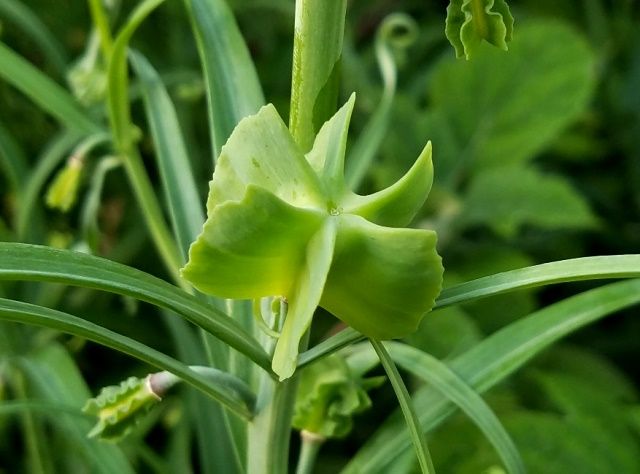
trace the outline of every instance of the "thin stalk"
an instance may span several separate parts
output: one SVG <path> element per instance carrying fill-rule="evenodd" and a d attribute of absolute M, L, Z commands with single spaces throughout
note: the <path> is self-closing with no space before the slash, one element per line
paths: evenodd
<path fill-rule="evenodd" d="M 301 446 L 300 455 L 296 471 L 296 474 L 312 474 L 317 456 L 320 449 L 325 440 L 324 437 L 308 431 L 304 430 L 301 433 Z"/>
<path fill-rule="evenodd" d="M 98 33 L 100 40 L 100 45 L 105 62 L 108 62 L 113 50 L 113 40 L 109 23 L 109 19 L 103 4 L 102 0 L 89 0 L 89 6 L 92 19 Z"/>
<path fill-rule="evenodd" d="M 421 469 L 424 474 L 435 474 L 435 470 L 433 464 L 419 419 L 412 404 L 411 398 L 395 364 L 383 344 L 379 341 L 370 338 L 370 342 L 377 354 L 394 390 L 411 436 L 414 447 Z"/>

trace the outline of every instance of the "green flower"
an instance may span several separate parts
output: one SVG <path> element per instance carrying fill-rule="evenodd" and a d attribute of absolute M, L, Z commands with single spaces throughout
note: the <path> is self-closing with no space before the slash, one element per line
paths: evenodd
<path fill-rule="evenodd" d="M 389 188 L 368 196 L 359 196 L 345 187 L 343 172 L 348 126 L 354 102 L 353 97 L 321 128 L 310 152 L 304 155 L 272 105 L 265 106 L 255 115 L 241 120 L 223 148 L 210 185 L 207 220 L 201 234 L 190 248 L 189 261 L 182 271 L 183 277 L 205 293 L 227 298 L 256 298 L 278 295 L 288 299 L 289 309 L 275 349 L 272 366 L 281 379 L 289 378 L 295 370 L 300 340 L 309 327 L 315 310 L 319 305 L 368 337 L 382 339 L 402 337 L 414 331 L 425 313 L 431 309 L 440 290 L 443 270 L 440 258 L 435 249 L 436 237 L 434 231 L 399 228 L 409 223 L 423 204 L 431 187 L 433 176 L 430 142 L 407 174 Z"/>

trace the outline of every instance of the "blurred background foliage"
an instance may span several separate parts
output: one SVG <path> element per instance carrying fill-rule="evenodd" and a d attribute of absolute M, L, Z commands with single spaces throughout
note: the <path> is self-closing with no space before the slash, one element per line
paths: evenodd
<path fill-rule="evenodd" d="M 342 68 L 342 100 L 355 90 L 358 97 L 352 123 L 352 138 L 361 134 L 384 93 L 374 51 L 376 30 L 387 15 L 402 10 L 419 25 L 416 42 L 394 55 L 398 65 L 398 87 L 378 152 L 360 190 L 373 191 L 394 181 L 407 169 L 428 138 L 433 141 L 436 180 L 431 196 L 414 225 L 437 229 L 449 285 L 484 275 L 543 262 L 588 255 L 638 253 L 640 236 L 640 5 L 634 0 L 510 0 L 516 23 L 508 53 L 484 45 L 471 61 L 457 60 L 443 33 L 447 1 L 401 0 L 354 0 L 349 3 Z M 640 320 L 634 309 L 581 331 L 550 350 L 486 396 L 522 452 L 531 473 L 640 473 Z M 120 466 L 128 457 L 140 472 L 186 472 L 193 445 L 179 397 L 169 401 L 121 448 L 84 439 L 92 423 L 77 413 L 47 413 L 46 407 L 80 407 L 91 392 L 133 374 L 142 375 L 145 367 L 98 346 L 51 332 L 4 324 L 0 331 L 0 433 L 0 472 L 42 472 L 27 462 L 31 440 L 21 432 L 46 439 L 56 472 L 79 472 L 103 462 L 102 472 L 128 472 Z M 36 202 L 35 217 L 21 236 L 16 229 L 13 182 L 24 185 L 38 170 L 49 184 L 60 159 L 48 171 L 41 166 L 58 126 L 19 92 L 0 80 L 0 238 L 74 248 L 86 246 L 79 228 L 97 160 L 88 160 L 77 204 L 68 214 L 45 208 L 44 197 Z M 76 96 L 102 114 L 100 68 L 81 68 L 92 60 L 87 51 L 91 27 L 86 3 L 79 0 L 23 0 L 43 25 L 26 25 L 6 3 L 0 2 L 0 39 L 61 84 L 69 86 L 68 65 L 75 65 L 71 80 Z M 182 2 L 168 1 L 142 26 L 133 43 L 160 72 L 173 97 L 204 201 L 211 171 L 204 92 L 195 44 Z M 519 292 L 431 313 L 408 342 L 445 360 L 461 353 L 492 332 L 529 312 L 589 287 L 588 283 Z M 258 69 L 266 97 L 286 117 L 289 97 L 294 6 L 291 0 L 230 0 Z M 1 284 L 0 292 L 78 314 L 170 353 L 175 350 L 148 305 L 84 289 L 70 289 L 48 284 Z M 146 235 L 122 170 L 117 169 L 106 175 L 98 212 L 98 254 L 165 277 Z M 454 473 L 501 472 L 494 452 L 473 424 L 458 414 L 429 436 L 437 470 Z M 317 472 L 333 472 L 347 461 L 380 421 L 396 406 L 389 386 L 369 392 L 374 409 L 357 416 L 354 430 L 345 440 L 329 442 L 323 449 Z M 146 155 L 154 153 L 134 84 L 134 119 L 142 131 L 141 148 Z M 317 340 L 335 328 L 331 316 L 320 317 L 312 334 Z M 32 400 L 27 417 L 16 417 L 11 404 Z M 123 0 L 120 18 L 138 2 Z M 5 161 L 19 155 L 24 167 Z M 98 145 L 91 154 L 97 158 L 106 152 Z M 54 40 L 40 37 L 45 28 Z"/>

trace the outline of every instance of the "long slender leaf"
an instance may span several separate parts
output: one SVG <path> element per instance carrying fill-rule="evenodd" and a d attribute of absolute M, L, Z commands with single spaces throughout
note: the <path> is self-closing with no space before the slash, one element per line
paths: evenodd
<path fill-rule="evenodd" d="M 478 392 L 484 392 L 507 377 L 554 342 L 588 324 L 629 306 L 640 303 L 640 280 L 631 280 L 607 285 L 567 299 L 536 312 L 500 330 L 452 361 L 450 367 L 461 379 Z M 388 472 L 389 465 L 410 446 L 410 440 L 405 434 L 399 432 L 402 421 L 399 413 L 395 413 L 365 445 L 344 469 L 343 473 L 379 473 Z M 436 391 L 428 387 L 418 391 L 413 397 L 423 430 L 431 430 L 456 410 L 453 404 L 445 399 Z"/>
<path fill-rule="evenodd" d="M 28 163 L 25 155 L 20 147 L 15 141 L 6 128 L 0 122 L 0 167 L 8 178 L 9 184 L 17 194 L 21 194 L 28 177 Z"/>
<path fill-rule="evenodd" d="M 190 14 L 204 73 L 208 104 L 213 156 L 215 160 L 224 144 L 237 124 L 242 118 L 256 113 L 264 103 L 264 97 L 257 74 L 248 50 L 229 7 L 224 0 L 184 0 Z"/>
<path fill-rule="evenodd" d="M 412 401 L 407 389 L 393 361 L 382 342 L 371 339 L 370 342 L 377 354 L 394 390 L 404 417 L 413 446 L 423 473 L 436 473 L 428 450 L 425 437 Z"/>
<path fill-rule="evenodd" d="M 392 357 L 401 367 L 430 384 L 443 395 L 454 403 L 472 419 L 482 431 L 495 448 L 508 471 L 513 474 L 524 474 L 525 470 L 522 460 L 516 447 L 507 432 L 491 409 L 476 392 L 472 389 L 446 365 L 434 357 L 418 349 L 405 344 L 395 343 L 388 343 L 387 347 Z"/>
<path fill-rule="evenodd" d="M 34 12 L 23 1 L 13 0 L 4 0 L 0 2 L 0 17 L 6 18 L 13 22 L 37 44 L 51 64 L 61 76 L 64 75 L 67 61 L 65 52 L 61 44 Z"/>
<path fill-rule="evenodd" d="M 191 170 L 191 166 L 174 106 L 159 76 L 142 54 L 131 52 L 130 56 L 133 67 L 140 80 L 140 84 L 153 139 L 160 172 L 177 242 L 183 253 L 185 262 L 189 245 L 196 240 L 204 222 L 201 200 L 198 195 L 196 183 Z"/>
<path fill-rule="evenodd" d="M 167 269 L 178 284 L 182 283 L 178 270 L 182 265 L 179 250 L 165 221 L 161 207 L 154 192 L 152 184 L 136 146 L 135 129 L 131 121 L 131 115 L 128 90 L 129 82 L 127 64 L 128 45 L 133 35 L 142 23 L 164 0 L 145 0 L 136 6 L 120 31 L 114 43 L 107 73 L 108 83 L 107 101 L 109 112 L 109 118 L 116 148 L 123 161 L 129 179 L 150 233 Z"/>
<path fill-rule="evenodd" d="M 65 406 L 75 406 L 78 412 L 90 395 L 89 390 L 74 360 L 65 348 L 55 342 L 51 342 L 18 361 L 20 368 L 29 381 L 30 394 L 40 400 Z M 87 418 L 64 416 L 54 410 L 55 418 L 52 423 L 59 435 L 70 448 L 89 463 L 88 467 L 93 473 L 110 474 L 115 472 L 131 474 L 135 471 L 119 447 L 103 443 L 99 444 L 86 437 L 92 423 Z M 56 456 L 54 451 L 54 460 L 62 464 L 57 466 L 56 472 L 62 470 L 66 460 Z M 51 445 L 51 434 L 46 439 L 47 444 Z"/>
<path fill-rule="evenodd" d="M 0 41 L 0 77 L 25 94 L 45 111 L 55 117 L 64 125 L 81 133 L 90 134 L 99 132 L 100 128 L 85 112 L 77 103 L 73 97 L 60 86 Z"/>
<path fill-rule="evenodd" d="M 164 354 L 134 340 L 74 316 L 55 310 L 12 300 L 0 299 L 0 319 L 10 321 L 46 327 L 85 338 L 135 357 L 156 367 L 172 372 L 194 387 L 218 401 L 239 415 L 251 419 L 253 407 L 249 406 L 245 400 L 234 392 L 211 383 L 203 376 L 191 370 L 184 364 Z"/>
<path fill-rule="evenodd" d="M 170 310 L 199 326 L 244 354 L 270 373 L 270 359 L 254 338 L 243 330 L 240 325 L 218 310 L 201 302 L 195 297 L 164 281 L 145 273 L 109 260 L 76 252 L 26 244 L 0 242 L 0 280 L 30 280 L 56 282 L 97 289 L 133 297 Z"/>
<path fill-rule="evenodd" d="M 434 309 L 470 301 L 511 291 L 558 283 L 577 281 L 619 278 L 640 278 L 640 255 L 621 255 L 586 257 L 547 263 L 501 273 L 481 278 L 454 286 L 443 290 L 436 301 Z M 301 354 L 299 358 L 299 365 L 303 366 L 362 339 L 361 335 L 349 327 Z"/>
<path fill-rule="evenodd" d="M 553 262 L 505 272 L 481 278 L 445 289 L 441 293 L 436 302 L 435 308 L 443 307 L 464 302 L 511 291 L 558 283 L 585 280 L 620 278 L 635 278 L 640 277 L 640 255 L 636 254 L 621 255 L 586 257 Z"/>

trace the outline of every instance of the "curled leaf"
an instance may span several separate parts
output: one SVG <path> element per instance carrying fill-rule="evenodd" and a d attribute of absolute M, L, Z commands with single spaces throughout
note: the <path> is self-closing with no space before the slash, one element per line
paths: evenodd
<path fill-rule="evenodd" d="M 81 155 L 73 154 L 67 161 L 65 167 L 60 170 L 54 179 L 47 192 L 46 197 L 46 204 L 50 207 L 65 212 L 70 210 L 76 200 L 84 166 L 84 159 Z"/>
<path fill-rule="evenodd" d="M 482 40 L 484 40 L 500 49 L 507 50 L 507 43 L 512 39 L 514 19 L 505 0 L 451 0 L 447 10 L 445 33 L 450 42 L 454 47 L 458 58 L 465 57 L 468 61 L 477 49 Z"/>
<path fill-rule="evenodd" d="M 280 295 L 288 300 L 289 308 L 274 354 L 272 368 L 283 380 L 295 371 L 300 340 L 309 327 L 318 304 L 369 337 L 384 339 L 403 336 L 415 330 L 422 316 L 430 310 L 440 289 L 443 269 L 435 247 L 436 237 L 433 231 L 395 228 L 409 223 L 423 204 L 430 189 L 433 176 L 430 144 L 410 170 L 397 184 L 370 196 L 358 196 L 346 187 L 344 176 L 344 160 L 349 122 L 354 101 L 353 97 L 320 129 L 312 148 L 305 157 L 272 105 L 264 107 L 255 115 L 241 121 L 223 148 L 210 185 L 207 220 L 200 235 L 190 248 L 189 260 L 181 275 L 202 292 L 226 298 L 257 298 Z"/>
<path fill-rule="evenodd" d="M 338 438 L 346 436 L 351 430 L 353 425 L 353 416 L 366 410 L 371 407 L 371 401 L 366 391 L 376 387 L 385 381 L 385 377 L 374 377 L 363 379 L 355 377 L 348 365 L 342 357 L 335 355 L 331 355 L 305 368 L 300 374 L 300 386 L 305 388 L 299 391 L 296 399 L 293 426 L 298 429 L 306 431 L 325 438 Z"/>
<path fill-rule="evenodd" d="M 99 417 L 98 421 L 91 431 L 88 436 L 95 437 L 108 441 L 118 441 L 127 435 L 153 405 L 157 404 L 161 399 L 159 393 L 165 390 L 159 390 L 151 381 L 151 375 L 142 380 L 136 377 L 130 377 L 119 385 L 104 387 L 98 396 L 87 401 L 82 412 Z"/>

